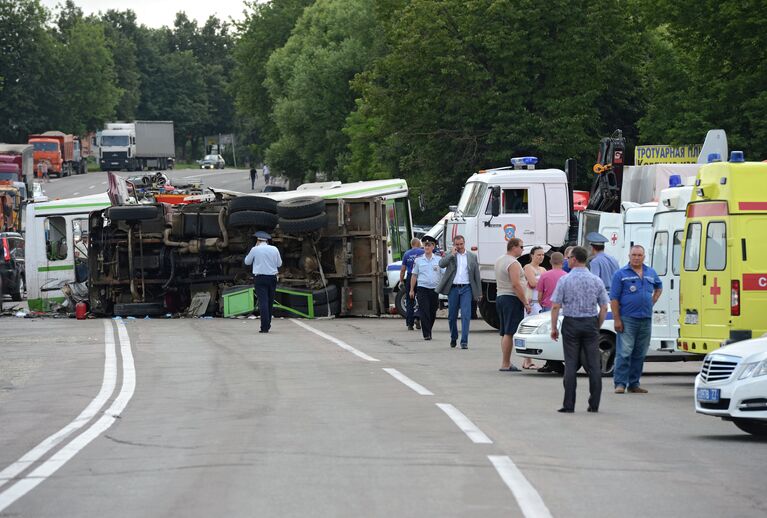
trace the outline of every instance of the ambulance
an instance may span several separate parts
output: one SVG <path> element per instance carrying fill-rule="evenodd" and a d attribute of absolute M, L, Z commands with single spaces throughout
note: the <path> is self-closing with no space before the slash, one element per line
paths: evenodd
<path fill-rule="evenodd" d="M 728 343 L 761 336 L 767 331 L 767 229 L 767 163 L 745 162 L 742 151 L 732 151 L 729 162 L 722 162 L 719 157 L 712 157 L 713 162 L 700 168 L 688 207 L 682 250 L 682 267 L 680 273 L 680 335 L 677 341 L 677 349 L 699 354 L 706 354 Z"/>

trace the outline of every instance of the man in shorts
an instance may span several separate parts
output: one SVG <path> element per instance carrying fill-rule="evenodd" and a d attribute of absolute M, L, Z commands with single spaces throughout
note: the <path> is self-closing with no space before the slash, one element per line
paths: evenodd
<path fill-rule="evenodd" d="M 507 243 L 507 253 L 496 260 L 495 265 L 495 275 L 497 284 L 496 309 L 499 317 L 502 355 L 502 364 L 499 371 L 518 372 L 520 369 L 511 364 L 511 355 L 513 344 L 513 336 L 526 313 L 530 313 L 532 309 L 531 304 L 527 299 L 522 282 L 523 271 L 518 259 L 523 253 L 523 241 L 518 238 L 512 238 Z"/>

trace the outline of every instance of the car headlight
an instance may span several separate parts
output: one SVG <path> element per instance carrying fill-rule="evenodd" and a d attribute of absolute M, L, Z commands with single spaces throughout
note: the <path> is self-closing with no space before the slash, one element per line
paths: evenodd
<path fill-rule="evenodd" d="M 744 379 L 750 377 L 757 377 L 767 375 L 767 360 L 762 360 L 764 361 L 750 363 L 746 364 L 740 374 L 739 379 Z"/>
<path fill-rule="evenodd" d="M 551 332 L 551 323 L 550 319 L 545 321 L 545 322 L 538 326 L 533 334 L 540 335 L 549 335 Z"/>

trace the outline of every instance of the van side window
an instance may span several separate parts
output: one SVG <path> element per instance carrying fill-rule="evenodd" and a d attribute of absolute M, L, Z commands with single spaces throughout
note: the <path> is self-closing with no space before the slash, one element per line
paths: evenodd
<path fill-rule="evenodd" d="M 701 244 L 701 223 L 690 223 L 687 228 L 684 255 L 684 269 L 687 271 L 697 271 L 699 268 Z"/>
<path fill-rule="evenodd" d="M 664 231 L 665 232 L 657 232 L 654 239 L 652 255 L 652 267 L 659 276 L 665 276 L 667 272 L 668 252 L 668 233 Z"/>
<path fill-rule="evenodd" d="M 679 230 L 674 232 L 674 237 L 672 255 L 672 271 L 674 275 L 680 275 L 680 264 L 682 245 L 682 235 L 683 231 Z"/>
<path fill-rule="evenodd" d="M 705 265 L 706 269 L 712 271 L 721 271 L 725 269 L 726 265 L 726 224 L 723 222 L 710 222 L 707 226 Z"/>
<path fill-rule="evenodd" d="M 46 251 L 48 260 L 55 261 L 66 259 L 68 254 L 66 221 L 64 217 L 57 216 L 46 218 L 44 226 L 46 239 Z"/>

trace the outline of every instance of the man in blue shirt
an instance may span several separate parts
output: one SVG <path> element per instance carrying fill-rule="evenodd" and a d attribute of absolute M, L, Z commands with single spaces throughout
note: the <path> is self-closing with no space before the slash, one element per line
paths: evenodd
<path fill-rule="evenodd" d="M 613 257 L 604 253 L 605 245 L 607 238 L 597 232 L 591 232 L 586 237 L 587 241 L 591 244 L 593 254 L 589 264 L 589 270 L 603 281 L 607 292 L 609 293 L 611 285 L 612 277 L 619 268 L 617 260 Z"/>
<path fill-rule="evenodd" d="M 254 277 L 254 286 L 259 305 L 261 324 L 260 333 L 268 333 L 271 326 L 271 315 L 276 291 L 278 270 L 282 263 L 279 251 L 276 247 L 269 245 L 268 240 L 272 238 L 267 232 L 259 231 L 254 234 L 257 240 L 256 244 L 244 259 L 244 264 L 252 266 L 252 273 Z"/>
<path fill-rule="evenodd" d="M 572 249 L 568 258 L 571 272 L 559 279 L 552 295 L 551 328 L 550 337 L 555 341 L 559 339 L 558 316 L 561 308 L 564 316 L 561 327 L 565 362 L 563 406 L 558 411 L 564 413 L 574 413 L 576 394 L 577 372 L 582 362 L 582 352 L 585 357 L 585 367 L 589 375 L 589 391 L 588 412 L 598 412 L 602 388 L 599 343 L 599 330 L 606 316 L 608 299 L 603 283 L 585 267 L 587 252 L 585 248 L 578 246 Z"/>
<path fill-rule="evenodd" d="M 414 323 L 417 328 L 421 329 L 420 320 L 415 318 L 414 311 L 415 300 L 407 296 L 411 282 L 412 271 L 415 260 L 425 253 L 422 247 L 421 242 L 418 238 L 411 239 L 411 248 L 403 254 L 402 265 L 400 272 L 400 288 L 406 292 L 405 300 L 406 306 L 406 324 L 408 330 L 413 330 Z"/>
<path fill-rule="evenodd" d="M 435 320 L 438 307 L 438 295 L 435 289 L 438 285 L 442 274 L 439 265 L 440 258 L 433 253 L 436 243 L 435 239 L 428 235 L 423 237 L 424 254 L 416 259 L 413 267 L 409 294 L 411 299 L 417 297 L 418 308 L 424 340 L 432 340 L 432 328 Z"/>
<path fill-rule="evenodd" d="M 639 380 L 643 369 L 643 365 L 650 342 L 652 326 L 652 308 L 662 293 L 662 282 L 655 271 L 650 267 L 644 265 L 645 251 L 641 245 L 635 245 L 630 249 L 629 264 L 614 273 L 611 285 L 610 295 L 615 329 L 617 336 L 614 375 L 615 393 L 622 394 L 627 391 L 631 393 L 647 393 L 647 389 L 641 388 Z"/>

